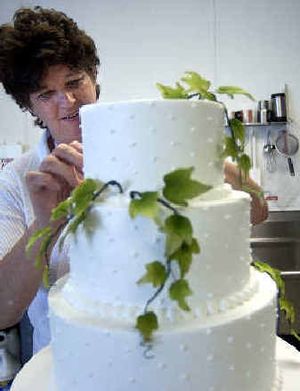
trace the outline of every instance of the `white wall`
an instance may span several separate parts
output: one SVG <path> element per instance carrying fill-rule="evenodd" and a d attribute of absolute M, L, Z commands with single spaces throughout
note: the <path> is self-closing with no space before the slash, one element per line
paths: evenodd
<path fill-rule="evenodd" d="M 53 0 L 39 0 L 38 4 L 63 10 L 78 21 L 79 25 L 92 35 L 96 41 L 102 61 L 102 100 L 115 100 L 139 97 L 157 97 L 158 93 L 154 85 L 158 81 L 171 84 L 182 75 L 185 70 L 196 70 L 211 80 L 215 85 L 232 84 L 240 85 L 253 93 L 257 99 L 268 98 L 271 93 L 277 92 L 288 82 L 290 102 L 290 115 L 300 121 L 300 91 L 299 87 L 300 75 L 299 69 L 300 61 L 300 2 L 296 0 L 255 0 L 251 2 L 247 0 L 100 0 L 75 0 L 71 1 Z M 0 97 L 0 112 L 1 118 L 0 139 L 23 141 L 29 144 L 36 139 L 35 135 L 37 130 L 28 129 L 28 121 L 21 121 L 24 116 L 1 92 Z M 35 6 L 37 1 L 0 0 L 0 24 L 9 21 L 13 11 L 21 5 Z M 229 106 L 236 108 L 251 106 L 251 102 L 241 99 Z"/>
<path fill-rule="evenodd" d="M 133 98 L 158 97 L 158 92 L 154 86 L 157 81 L 172 85 L 187 70 L 194 70 L 202 74 L 212 81 L 214 85 L 231 84 L 238 85 L 250 91 L 258 100 L 269 98 L 271 93 L 279 92 L 287 82 L 289 97 L 289 115 L 300 124 L 300 23 L 300 2 L 296 0 L 199 0 L 75 0 L 71 1 L 53 0 L 39 0 L 39 5 L 65 11 L 70 16 L 95 39 L 100 52 L 102 64 L 100 77 L 102 86 L 102 100 L 119 100 Z M 33 128 L 31 119 L 19 110 L 4 94 L 0 92 L 0 142 L 20 142 L 28 146 L 36 142 L 39 134 L 38 128 Z M 8 22 L 14 9 L 22 5 L 35 6 L 37 1 L 0 0 L 0 23 Z M 241 98 L 234 101 L 226 101 L 230 109 L 253 108 L 255 105 L 246 99 Z"/>

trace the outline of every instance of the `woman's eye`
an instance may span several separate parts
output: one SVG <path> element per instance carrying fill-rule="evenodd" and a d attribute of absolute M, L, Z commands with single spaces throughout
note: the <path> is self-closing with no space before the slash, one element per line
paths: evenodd
<path fill-rule="evenodd" d="M 46 101 L 49 100 L 52 94 L 52 92 L 51 91 L 47 91 L 47 92 L 42 93 L 38 95 L 38 99 L 42 101 Z"/>
<path fill-rule="evenodd" d="M 69 87 L 74 88 L 75 88 L 79 87 L 84 78 L 84 76 L 81 77 L 73 80 L 71 80 L 67 83 Z"/>

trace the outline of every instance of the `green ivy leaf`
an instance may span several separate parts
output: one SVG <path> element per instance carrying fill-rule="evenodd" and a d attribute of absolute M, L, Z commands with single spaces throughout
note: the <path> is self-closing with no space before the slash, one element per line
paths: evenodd
<path fill-rule="evenodd" d="M 240 142 L 243 146 L 244 145 L 245 139 L 245 129 L 244 124 L 239 120 L 234 118 L 229 120 L 229 124 L 233 132 L 235 140 Z"/>
<path fill-rule="evenodd" d="M 281 271 L 275 268 L 274 268 L 265 262 L 264 262 L 256 260 L 252 262 L 252 265 L 258 270 L 262 272 L 265 272 L 270 275 L 271 279 L 272 278 L 276 284 L 278 289 L 279 289 L 281 295 L 284 296 L 285 294 L 285 283 L 281 276 Z"/>
<path fill-rule="evenodd" d="M 216 98 L 214 94 L 208 91 L 210 87 L 211 83 L 199 74 L 195 72 L 191 71 L 187 71 L 189 72 L 185 72 L 185 76 L 181 78 L 182 81 L 186 83 L 189 87 L 188 91 L 191 93 L 199 93 L 202 99 L 206 99 L 214 101 L 216 101 Z"/>
<path fill-rule="evenodd" d="M 29 239 L 26 246 L 26 253 L 29 255 L 34 245 L 38 240 L 46 238 L 52 233 L 52 228 L 49 226 L 47 226 L 34 232 L 32 236 Z"/>
<path fill-rule="evenodd" d="M 290 334 L 294 336 L 300 342 L 300 336 L 292 326 L 295 322 L 296 316 L 296 312 L 294 306 L 285 296 L 285 283 L 281 276 L 280 270 L 274 268 L 268 264 L 264 262 L 258 261 L 253 261 L 252 264 L 259 271 L 268 273 L 275 283 L 279 291 L 279 306 L 280 310 L 284 312 L 286 318 L 289 323 L 290 327 Z"/>
<path fill-rule="evenodd" d="M 155 219 L 158 214 L 159 210 L 159 206 L 157 200 L 159 195 L 158 192 L 143 192 L 145 193 L 141 193 L 141 195 L 140 199 L 135 199 L 131 200 L 129 207 L 129 213 L 131 218 L 135 218 L 138 215 L 142 215 L 142 216 L 150 218 Z"/>
<path fill-rule="evenodd" d="M 39 250 L 35 261 L 35 266 L 38 267 L 42 267 L 43 263 L 43 259 L 47 256 L 49 247 L 50 247 L 53 237 L 52 229 L 48 234 L 44 236 L 40 244 Z"/>
<path fill-rule="evenodd" d="M 166 254 L 167 258 L 175 252 L 180 249 L 180 248 L 185 241 L 188 245 L 192 243 L 192 232 L 193 234 L 192 226 L 188 218 L 184 216 L 178 215 L 173 214 L 166 219 L 164 224 L 163 229 L 166 235 Z"/>
<path fill-rule="evenodd" d="M 285 312 L 285 316 L 288 321 L 292 324 L 295 322 L 295 309 L 292 303 L 284 297 L 280 297 L 279 300 L 279 304 L 280 310 Z"/>
<path fill-rule="evenodd" d="M 44 287 L 48 289 L 50 287 L 49 280 L 49 269 L 48 265 L 45 265 L 45 266 L 43 271 L 42 280 Z"/>
<path fill-rule="evenodd" d="M 212 188 L 211 186 L 202 183 L 191 179 L 191 175 L 194 168 L 190 167 L 191 168 L 178 169 L 164 176 L 165 185 L 163 189 L 163 194 L 166 199 L 173 203 L 178 205 L 187 206 L 187 200 L 191 199 L 204 193 Z"/>
<path fill-rule="evenodd" d="M 179 279 L 173 283 L 172 284 L 169 289 L 169 295 L 172 300 L 177 301 L 178 304 L 180 308 L 186 311 L 190 311 L 190 307 L 188 305 L 186 301 L 186 297 L 190 296 L 192 293 L 187 280 L 183 279 Z"/>
<path fill-rule="evenodd" d="M 140 279 L 138 281 L 139 284 L 147 283 L 151 283 L 154 287 L 162 286 L 165 282 L 167 277 L 167 273 L 166 268 L 162 263 L 158 261 L 154 261 L 154 262 L 146 264 L 146 269 L 147 271 L 145 275 Z"/>
<path fill-rule="evenodd" d="M 157 330 L 158 328 L 158 322 L 157 317 L 153 311 L 149 311 L 144 314 L 137 317 L 136 327 L 142 335 L 145 342 L 148 342 L 152 340 L 153 331 Z"/>
<path fill-rule="evenodd" d="M 299 343 L 300 341 L 300 336 L 294 328 L 291 328 L 290 330 L 290 334 L 296 338 Z"/>
<path fill-rule="evenodd" d="M 69 198 L 59 203 L 59 205 L 51 211 L 51 221 L 55 221 L 60 219 L 63 218 L 67 218 L 71 212 L 72 205 L 71 198 Z"/>
<path fill-rule="evenodd" d="M 191 244 L 185 243 L 187 242 L 182 243 L 181 247 L 171 255 L 169 259 L 172 260 L 176 260 L 178 263 L 180 270 L 180 277 L 183 278 L 188 271 L 189 271 L 192 260 L 193 254 L 197 254 L 200 253 L 200 248 L 198 243 L 196 239 L 194 238 L 193 237 Z"/>
<path fill-rule="evenodd" d="M 179 82 L 176 82 L 176 86 L 175 88 L 158 83 L 156 83 L 157 88 L 159 89 L 161 93 L 163 98 L 168 99 L 187 99 L 188 95 L 188 94 L 183 87 L 184 86 L 181 86 Z"/>
<path fill-rule="evenodd" d="M 228 137 L 226 136 L 224 140 L 224 147 L 223 158 L 230 157 L 231 157 L 233 161 L 236 161 L 238 159 L 239 153 L 239 149 L 235 142 L 235 141 L 232 137 Z"/>
<path fill-rule="evenodd" d="M 80 185 L 75 188 L 71 194 L 72 203 L 74 204 L 74 213 L 75 215 L 81 212 L 89 207 L 90 203 L 93 199 L 95 193 L 97 189 L 97 182 L 92 179 L 85 179 Z"/>
<path fill-rule="evenodd" d="M 234 98 L 234 95 L 243 95 L 247 97 L 253 101 L 255 101 L 254 97 L 248 92 L 245 90 L 239 87 L 235 86 L 221 86 L 217 88 L 216 93 L 221 94 L 227 94 L 230 98 Z"/>
<path fill-rule="evenodd" d="M 250 157 L 246 154 L 242 154 L 238 160 L 238 165 L 242 172 L 242 174 L 246 177 L 243 179 L 245 179 L 249 176 L 249 172 L 252 166 Z"/>

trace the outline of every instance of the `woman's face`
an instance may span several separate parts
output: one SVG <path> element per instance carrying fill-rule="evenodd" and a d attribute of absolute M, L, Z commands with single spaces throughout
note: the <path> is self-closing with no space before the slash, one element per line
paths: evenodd
<path fill-rule="evenodd" d="M 79 108 L 83 105 L 96 102 L 96 84 L 88 74 L 84 71 L 73 70 L 65 65 L 54 65 L 49 67 L 47 73 L 41 83 L 41 88 L 36 92 L 30 94 L 31 110 L 43 123 L 49 130 L 56 143 L 69 143 L 75 140 L 81 141 L 81 134 L 79 118 Z"/>

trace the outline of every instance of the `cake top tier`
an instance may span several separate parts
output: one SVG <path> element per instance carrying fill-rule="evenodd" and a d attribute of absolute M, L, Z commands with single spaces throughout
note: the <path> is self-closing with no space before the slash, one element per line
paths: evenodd
<path fill-rule="evenodd" d="M 214 186 L 223 183 L 223 163 L 221 156 L 224 134 L 224 114 L 223 107 L 218 103 L 207 101 L 169 100 L 141 100 L 113 103 L 99 103 L 83 106 L 80 111 L 84 154 L 84 177 L 98 179 L 104 182 L 111 180 L 117 180 L 125 189 L 141 191 L 156 190 L 162 187 L 162 179 L 165 174 L 177 168 L 194 167 L 193 178 L 206 184 Z"/>

